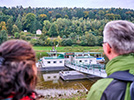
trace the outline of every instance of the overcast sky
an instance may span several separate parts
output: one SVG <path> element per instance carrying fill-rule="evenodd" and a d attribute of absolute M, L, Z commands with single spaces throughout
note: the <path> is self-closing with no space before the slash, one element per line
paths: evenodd
<path fill-rule="evenodd" d="M 127 8 L 134 9 L 134 0 L 0 0 L 0 6 L 13 7 L 14 5 L 14 7 L 22 5 L 24 7 L 30 7 L 28 6 L 35 7 L 54 7 L 52 8 L 59 7 L 67 7 L 71 8 L 76 7 L 93 8 L 109 8 L 113 7 L 117 8 L 121 7 L 119 8 Z"/>

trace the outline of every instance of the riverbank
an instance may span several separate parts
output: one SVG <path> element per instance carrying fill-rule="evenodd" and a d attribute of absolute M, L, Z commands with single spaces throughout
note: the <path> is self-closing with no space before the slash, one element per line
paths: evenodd
<path fill-rule="evenodd" d="M 99 52 L 103 53 L 103 48 L 100 46 L 95 46 L 91 47 L 87 46 L 61 46 L 63 47 L 59 47 L 55 48 L 57 52 Z M 52 47 L 48 46 L 35 46 L 32 48 L 36 51 L 36 55 L 37 59 L 38 59 L 44 56 L 48 56 L 47 52 L 51 52 L 49 51 L 52 50 Z"/>
<path fill-rule="evenodd" d="M 58 80 L 46 81 L 43 79 L 43 74 L 45 74 L 45 71 L 44 73 L 40 73 L 40 75 L 38 75 L 38 82 L 36 88 L 37 93 L 42 97 L 38 100 L 86 100 L 86 97 L 89 90 L 92 85 L 93 84 L 99 79 L 101 78 L 96 77 L 98 78 L 93 78 L 84 80 L 80 80 L 68 81 L 63 81 L 63 80 L 59 78 Z"/>
<path fill-rule="evenodd" d="M 46 95 L 41 95 L 41 98 L 38 100 L 85 100 L 88 92 L 88 89 L 87 91 L 79 90 L 59 90 L 55 89 L 57 90 L 51 89 L 47 90 L 35 90 L 40 94 L 44 94 Z"/>

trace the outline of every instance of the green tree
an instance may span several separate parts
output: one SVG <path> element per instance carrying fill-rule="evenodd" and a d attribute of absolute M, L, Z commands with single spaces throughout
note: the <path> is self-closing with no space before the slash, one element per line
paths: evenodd
<path fill-rule="evenodd" d="M 65 39 L 66 39 L 66 35 L 63 35 L 62 38 Z"/>
<path fill-rule="evenodd" d="M 19 31 L 22 31 L 22 23 L 21 19 L 22 19 L 20 15 L 21 14 L 19 14 L 15 23 L 16 26 L 18 27 Z"/>
<path fill-rule="evenodd" d="M 20 33 L 16 32 L 14 34 L 15 39 L 19 39 L 20 37 Z"/>
<path fill-rule="evenodd" d="M 86 20 L 89 16 L 89 11 L 84 11 L 84 17 Z"/>
<path fill-rule="evenodd" d="M 90 46 L 95 46 L 97 41 L 95 36 L 92 34 L 90 33 L 86 35 L 87 40 L 87 44 Z"/>
<path fill-rule="evenodd" d="M 59 32 L 58 31 L 58 26 L 54 23 L 53 23 L 50 28 L 49 32 L 50 36 L 54 37 L 58 36 Z"/>
<path fill-rule="evenodd" d="M 77 34 L 76 33 L 72 33 L 68 36 L 73 40 L 76 39 Z"/>
<path fill-rule="evenodd" d="M 68 19 L 70 17 L 67 15 L 65 15 L 64 18 Z"/>
<path fill-rule="evenodd" d="M 97 45 L 100 46 L 102 45 L 103 38 L 104 37 L 100 36 L 95 37 L 97 38 Z"/>
<path fill-rule="evenodd" d="M 35 19 L 32 23 L 31 25 L 30 32 L 34 34 L 35 34 L 37 29 L 40 29 L 41 27 L 40 23 Z"/>
<path fill-rule="evenodd" d="M 115 18 L 115 15 L 113 13 L 109 14 L 109 13 L 105 15 L 107 19 L 112 20 L 116 19 Z"/>
<path fill-rule="evenodd" d="M 12 31 L 13 35 L 15 32 L 19 32 L 19 29 L 18 28 L 14 23 Z"/>
<path fill-rule="evenodd" d="M 78 26 L 76 30 L 78 35 L 83 35 L 82 27 L 79 26 L 79 28 Z"/>
<path fill-rule="evenodd" d="M 24 29 L 25 29 L 31 32 L 32 33 L 36 30 L 32 30 L 36 28 L 32 28 L 36 26 L 34 26 L 35 24 L 36 18 L 34 13 L 28 13 L 25 18 L 24 21 Z"/>
<path fill-rule="evenodd" d="M 51 24 L 49 20 L 45 20 L 43 24 L 44 24 L 44 26 L 46 29 L 46 31 L 49 31 Z"/>
<path fill-rule="evenodd" d="M 87 44 L 88 40 L 87 42 L 87 38 L 84 34 L 81 38 L 81 42 L 80 45 L 85 46 L 89 45 Z"/>
<path fill-rule="evenodd" d="M 73 44 L 72 39 L 68 38 L 69 39 L 63 39 L 61 43 L 62 46 L 71 46 Z"/>
<path fill-rule="evenodd" d="M 47 33 L 49 32 L 47 31 L 45 26 L 43 26 L 42 33 L 45 35 L 49 35 Z"/>
<path fill-rule="evenodd" d="M 63 16 L 59 13 L 56 14 L 56 19 L 61 18 Z"/>
<path fill-rule="evenodd" d="M 8 33 L 12 35 L 13 22 L 13 17 L 12 16 L 8 19 L 7 23 L 7 27 Z"/>
<path fill-rule="evenodd" d="M 8 38 L 7 31 L 6 30 L 1 30 L 0 33 L 0 44 L 4 42 L 5 40 L 6 42 Z"/>

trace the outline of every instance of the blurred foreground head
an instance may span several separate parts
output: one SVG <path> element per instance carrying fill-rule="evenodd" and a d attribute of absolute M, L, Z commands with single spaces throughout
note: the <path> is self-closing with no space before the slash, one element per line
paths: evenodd
<path fill-rule="evenodd" d="M 5 98 L 11 95 L 15 95 L 14 96 L 13 100 L 18 100 L 23 97 L 26 96 L 30 96 L 34 91 L 32 90 L 34 90 L 37 78 L 36 76 L 37 72 L 35 64 L 35 53 L 31 46 L 28 42 L 21 40 L 11 40 L 4 42 L 0 47 L 0 99 Z"/>
<path fill-rule="evenodd" d="M 112 49 L 114 52 L 115 53 L 119 55 L 131 53 L 134 53 L 134 24 L 128 21 L 122 20 L 118 20 L 114 21 L 108 22 L 104 28 L 103 34 L 104 38 L 103 36 L 103 42 L 108 44 L 111 49 L 112 47 Z M 103 47 L 104 49 L 104 46 Z"/>

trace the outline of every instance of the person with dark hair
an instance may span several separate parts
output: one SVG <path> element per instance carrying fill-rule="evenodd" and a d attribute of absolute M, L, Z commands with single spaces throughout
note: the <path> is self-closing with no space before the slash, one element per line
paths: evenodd
<path fill-rule="evenodd" d="M 27 42 L 23 40 L 10 40 L 5 42 L 0 45 L 0 100 L 35 100 L 37 96 L 37 93 L 34 91 L 37 80 L 37 70 L 35 64 L 36 60 L 35 58 L 35 54 L 34 50 L 33 50 L 31 45 Z"/>
<path fill-rule="evenodd" d="M 112 21 L 108 22 L 104 28 L 103 35 L 103 49 L 106 56 L 108 57 L 109 61 L 106 65 L 106 72 L 108 77 L 103 79 L 98 80 L 91 88 L 88 94 L 87 99 L 88 100 L 134 100 L 133 96 L 134 96 L 133 82 L 132 82 L 134 79 L 134 24 L 131 22 L 123 20 L 115 20 L 117 21 Z M 132 80 L 129 79 L 133 78 L 132 79 Z"/>

